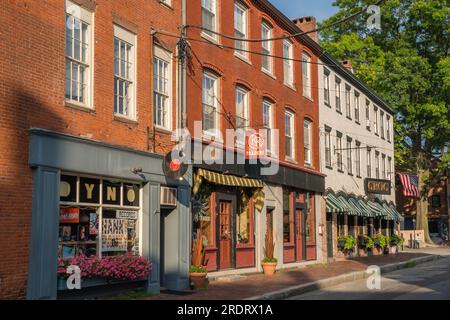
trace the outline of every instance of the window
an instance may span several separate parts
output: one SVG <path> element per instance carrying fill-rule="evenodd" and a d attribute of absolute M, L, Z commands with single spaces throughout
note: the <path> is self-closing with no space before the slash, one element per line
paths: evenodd
<path fill-rule="evenodd" d="M 345 85 L 345 96 L 346 114 L 347 118 L 351 119 L 351 90 L 350 86 Z"/>
<path fill-rule="evenodd" d="M 283 242 L 286 243 L 292 243 L 294 240 L 294 230 L 293 211 L 291 215 L 291 193 L 288 188 L 283 188 Z"/>
<path fill-rule="evenodd" d="M 314 203 L 314 195 L 308 192 L 304 194 L 303 193 L 304 200 L 305 198 L 306 209 L 305 216 L 306 214 L 305 221 L 305 227 L 306 241 L 308 242 L 315 241 L 315 224 Z"/>
<path fill-rule="evenodd" d="M 294 115 L 291 111 L 287 110 L 285 112 L 285 150 L 286 158 L 293 159 L 295 158 L 295 139 L 294 141 L 295 133 L 294 121 L 295 117 Z"/>
<path fill-rule="evenodd" d="M 66 68 L 65 99 L 69 102 L 92 108 L 92 51 L 93 44 L 92 37 L 93 32 L 92 21 L 93 23 L 92 14 L 79 6 L 67 1 L 66 6 L 66 60 L 65 58 Z"/>
<path fill-rule="evenodd" d="M 237 1 L 235 1 L 234 10 L 234 26 L 235 38 L 244 39 L 248 37 L 248 21 L 247 14 L 248 10 L 244 5 Z M 247 49 L 247 42 L 243 41 L 235 40 L 235 44 L 236 54 L 242 57 L 247 58 L 248 55 L 246 51 Z"/>
<path fill-rule="evenodd" d="M 431 200 L 431 204 L 433 208 L 440 208 L 441 206 L 441 199 L 440 195 L 432 195 Z"/>
<path fill-rule="evenodd" d="M 251 195 L 247 193 L 249 192 L 245 190 L 238 195 L 238 214 L 236 215 L 237 223 L 236 229 L 237 233 L 237 242 L 240 244 L 249 244 L 253 242 L 251 230 L 251 222 L 252 218 L 249 202 Z"/>
<path fill-rule="evenodd" d="M 384 139 L 385 137 L 384 120 L 384 112 L 380 111 L 380 124 L 381 138 Z"/>
<path fill-rule="evenodd" d="M 249 126 L 249 102 L 248 91 L 243 88 L 238 86 L 236 90 L 236 127 L 237 143 L 243 145 L 245 142 L 245 137 L 246 131 Z"/>
<path fill-rule="evenodd" d="M 262 41 L 262 69 L 267 72 L 272 73 L 272 42 L 270 41 Z M 272 29 L 266 22 L 262 22 L 262 40 L 270 39 L 272 35 Z"/>
<path fill-rule="evenodd" d="M 346 145 L 347 153 L 347 170 L 349 175 L 351 175 L 353 174 L 353 170 L 352 153 L 352 139 L 349 137 L 347 137 L 347 147 Z"/>
<path fill-rule="evenodd" d="M 291 42 L 287 40 L 286 39 L 283 43 L 283 55 L 284 61 L 283 59 L 284 73 L 284 83 L 290 86 L 293 86 L 293 55 L 293 46 Z"/>
<path fill-rule="evenodd" d="M 380 155 L 378 151 L 376 151 L 375 154 L 375 158 L 376 172 L 376 176 L 375 174 L 376 179 L 380 179 Z"/>
<path fill-rule="evenodd" d="M 308 54 L 304 53 L 302 55 L 302 70 L 303 90 L 303 95 L 306 97 L 311 98 L 311 58 Z"/>
<path fill-rule="evenodd" d="M 343 172 L 343 161 L 342 148 L 342 133 L 338 132 L 337 131 L 336 138 L 336 146 L 335 153 L 336 151 L 337 161 L 338 171 Z"/>
<path fill-rule="evenodd" d="M 386 115 L 386 137 L 388 142 L 391 142 L 391 125 L 390 116 Z"/>
<path fill-rule="evenodd" d="M 342 112 L 341 105 L 341 81 L 340 79 L 336 77 L 335 82 L 336 106 L 336 110 L 340 113 Z"/>
<path fill-rule="evenodd" d="M 327 127 L 325 127 L 325 166 L 329 168 L 333 167 L 332 166 L 331 151 L 331 128 Z"/>
<path fill-rule="evenodd" d="M 369 131 L 371 131 L 370 114 L 370 101 L 366 99 L 366 108 L 365 112 L 366 116 L 366 129 Z"/>
<path fill-rule="evenodd" d="M 386 155 L 382 154 L 382 177 L 383 179 L 387 179 L 386 162 Z"/>
<path fill-rule="evenodd" d="M 377 136 L 379 134 L 378 121 L 378 108 L 376 107 L 374 107 L 374 131 Z"/>
<path fill-rule="evenodd" d="M 113 256 L 129 253 L 136 255 L 140 255 L 140 245 L 139 237 L 140 233 L 141 213 L 140 201 L 141 185 L 137 184 L 117 181 L 113 182 L 99 177 L 87 177 L 71 175 L 62 173 L 60 180 L 60 208 L 58 257 L 63 258 L 69 258 L 81 254 L 100 257 Z"/>
<path fill-rule="evenodd" d="M 361 177 L 361 143 L 358 141 L 356 141 L 355 144 L 355 157 L 356 171 L 356 175 L 357 177 Z"/>
<path fill-rule="evenodd" d="M 214 32 L 217 32 L 217 14 L 216 16 L 217 7 L 216 0 L 202 0 L 202 23 L 203 33 L 212 38 L 216 40 L 217 36 Z"/>
<path fill-rule="evenodd" d="M 154 61 L 154 67 L 153 71 L 154 75 L 154 121 L 156 125 L 169 130 L 171 129 L 171 58 L 171 54 L 156 46 L 154 49 L 155 54 Z"/>
<path fill-rule="evenodd" d="M 360 124 L 360 97 L 359 93 L 355 91 L 355 97 L 354 95 L 355 103 L 355 119 L 356 123 Z"/>
<path fill-rule="evenodd" d="M 325 104 L 329 106 L 330 104 L 330 72 L 328 69 L 324 68 L 324 100 Z"/>
<path fill-rule="evenodd" d="M 390 157 L 388 157 L 388 167 L 387 169 L 389 170 L 387 174 L 388 174 L 388 180 L 392 180 L 393 172 L 392 162 L 392 158 Z"/>
<path fill-rule="evenodd" d="M 272 146 L 273 130 L 274 125 L 273 122 L 273 116 L 272 103 L 265 99 L 263 101 L 263 127 L 266 131 L 266 150 L 269 154 L 272 150 Z"/>
<path fill-rule="evenodd" d="M 209 73 L 203 73 L 202 90 L 202 94 L 203 126 L 203 130 L 211 133 L 215 133 L 218 128 L 218 102 L 218 78 Z"/>
<path fill-rule="evenodd" d="M 136 119 L 135 102 L 135 35 L 117 26 L 114 26 L 114 99 L 114 111 L 116 115 L 123 116 L 132 119 Z"/>
<path fill-rule="evenodd" d="M 310 120 L 306 119 L 304 121 L 304 163 L 308 165 L 312 165 L 312 156 L 311 151 L 312 153 L 311 147 L 312 149 L 312 123 Z"/>
<path fill-rule="evenodd" d="M 371 172 L 372 174 L 372 166 L 371 149 L 369 148 L 367 148 L 367 177 L 370 178 L 372 177 Z"/>

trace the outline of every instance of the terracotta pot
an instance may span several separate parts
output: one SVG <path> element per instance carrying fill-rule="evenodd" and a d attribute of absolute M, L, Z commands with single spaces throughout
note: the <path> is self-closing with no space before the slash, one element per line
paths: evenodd
<path fill-rule="evenodd" d="M 207 274 L 206 272 L 204 273 L 191 273 L 189 274 L 190 282 L 194 289 L 205 289 L 207 285 L 207 280 L 206 278 Z"/>
<path fill-rule="evenodd" d="M 275 272 L 277 264 L 277 262 L 262 262 L 262 266 L 264 271 L 264 274 L 268 276 L 272 276 Z"/>
<path fill-rule="evenodd" d="M 365 248 L 358 248 L 358 256 L 362 257 L 367 256 L 367 252 Z"/>
<path fill-rule="evenodd" d="M 381 255 L 382 253 L 382 249 L 376 246 L 374 246 L 373 249 L 373 254 L 376 255 Z"/>

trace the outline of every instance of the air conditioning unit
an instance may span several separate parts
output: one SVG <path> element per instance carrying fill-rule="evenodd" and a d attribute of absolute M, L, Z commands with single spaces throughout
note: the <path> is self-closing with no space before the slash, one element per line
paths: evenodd
<path fill-rule="evenodd" d="M 177 189 L 175 188 L 165 187 L 161 187 L 161 191 L 160 204 L 161 206 L 165 206 L 176 207 L 177 205 Z"/>

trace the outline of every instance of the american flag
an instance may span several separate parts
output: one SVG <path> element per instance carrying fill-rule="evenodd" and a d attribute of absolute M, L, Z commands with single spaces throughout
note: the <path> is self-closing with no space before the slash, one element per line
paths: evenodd
<path fill-rule="evenodd" d="M 403 187 L 402 191 L 404 196 L 407 197 L 420 197 L 419 188 L 418 189 L 419 180 L 418 176 L 414 175 L 404 174 L 399 174 L 400 180 L 401 183 Z"/>

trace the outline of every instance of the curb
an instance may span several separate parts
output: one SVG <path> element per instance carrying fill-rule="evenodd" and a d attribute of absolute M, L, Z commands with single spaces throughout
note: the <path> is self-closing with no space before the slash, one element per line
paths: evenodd
<path fill-rule="evenodd" d="M 334 286 L 340 284 L 368 278 L 371 274 L 369 274 L 364 270 L 362 271 L 357 271 L 345 274 L 308 283 L 290 287 L 283 289 L 267 293 L 262 295 L 250 297 L 242 300 L 282 300 L 316 290 Z M 439 255 L 429 255 L 431 256 L 420 257 L 394 264 L 385 265 L 380 268 L 382 274 L 387 273 L 406 268 L 411 264 L 415 265 L 437 260 L 442 257 Z"/>

